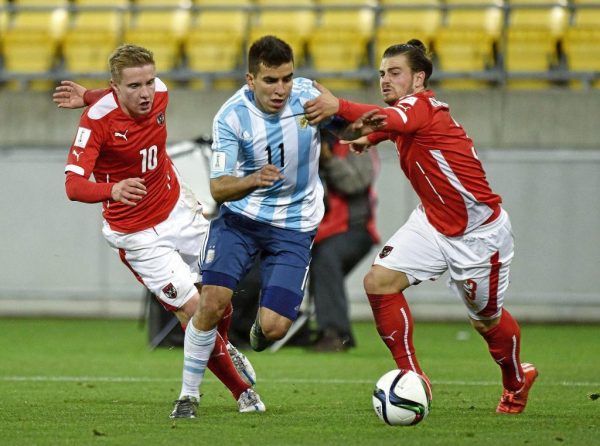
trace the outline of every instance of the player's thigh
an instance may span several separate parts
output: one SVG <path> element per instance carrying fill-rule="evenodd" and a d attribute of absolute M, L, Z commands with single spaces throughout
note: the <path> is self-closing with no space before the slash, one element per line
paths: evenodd
<path fill-rule="evenodd" d="M 208 233 L 202 254 L 201 262 L 202 278 L 203 284 L 220 286 L 234 290 L 240 281 L 250 269 L 258 252 L 258 248 L 253 234 L 242 229 L 237 223 L 238 217 L 229 212 L 221 212 L 219 216 L 211 221 Z"/>
<path fill-rule="evenodd" d="M 427 280 L 434 280 L 440 277 L 447 269 L 446 259 L 441 251 L 436 239 L 437 235 L 435 230 L 427 221 L 422 211 L 416 209 L 411 215 L 405 224 L 390 237 L 376 256 L 373 264 L 378 265 L 392 271 L 399 271 L 405 273 L 411 285 Z"/>
<path fill-rule="evenodd" d="M 191 270 L 189 266 L 181 257 L 175 247 L 168 238 L 158 234 L 152 229 L 130 234 L 115 233 L 105 228 L 104 234 L 109 244 L 117 250 L 122 261 L 132 272 L 138 280 L 146 286 L 159 300 L 165 308 L 173 311 L 183 306 L 197 291 L 195 284 L 198 280 L 198 273 Z"/>
<path fill-rule="evenodd" d="M 491 224 L 486 225 L 460 238 L 453 239 L 444 244 L 444 251 L 449 259 L 450 269 L 450 286 L 464 302 L 469 312 L 470 317 L 476 320 L 482 320 L 493 319 L 500 314 L 507 289 L 509 284 L 510 266 L 514 253 L 514 246 L 510 223 L 507 215 L 503 213 L 499 219 Z"/>
<path fill-rule="evenodd" d="M 198 276 L 196 282 L 200 282 L 200 258 L 202 249 L 204 245 L 209 225 L 209 221 L 202 215 L 202 206 L 196 201 L 191 191 L 186 193 L 187 189 L 182 186 L 182 193 L 178 202 L 166 221 L 156 226 L 154 230 L 171 245 L 179 254 L 181 258 L 188 266 L 193 273 Z"/>
<path fill-rule="evenodd" d="M 310 251 L 315 231 L 303 232 L 273 228 L 269 233 L 268 238 L 263 238 L 263 248 L 261 256 L 261 275 L 262 287 L 261 306 L 266 307 L 291 320 L 296 319 L 304 295 L 311 255 Z"/>

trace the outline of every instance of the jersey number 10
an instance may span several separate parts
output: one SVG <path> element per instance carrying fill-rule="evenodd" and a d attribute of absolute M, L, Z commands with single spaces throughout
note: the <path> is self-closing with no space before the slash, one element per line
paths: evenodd
<path fill-rule="evenodd" d="M 142 157 L 142 174 L 157 167 L 157 153 L 158 149 L 156 145 L 154 145 L 149 148 L 140 150 L 139 154 L 140 153 Z"/>

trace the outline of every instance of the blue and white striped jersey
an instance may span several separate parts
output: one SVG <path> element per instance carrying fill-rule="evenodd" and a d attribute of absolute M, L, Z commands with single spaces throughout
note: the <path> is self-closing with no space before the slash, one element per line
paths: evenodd
<path fill-rule="evenodd" d="M 220 109 L 213 121 L 213 152 L 210 177 L 215 178 L 226 175 L 241 176 L 249 175 L 269 163 L 276 165 L 285 178 L 268 188 L 259 188 L 240 200 L 224 203 L 232 211 L 277 227 L 301 231 L 309 231 L 315 229 L 321 221 L 324 212 L 323 189 L 318 173 L 320 149 L 320 138 L 319 127 L 309 125 L 304 116 L 304 103 L 320 94 L 313 86 L 310 79 L 295 77 L 291 94 L 285 107 L 278 114 L 268 114 L 260 111 L 255 102 L 253 93 L 246 85 L 236 92 Z"/>

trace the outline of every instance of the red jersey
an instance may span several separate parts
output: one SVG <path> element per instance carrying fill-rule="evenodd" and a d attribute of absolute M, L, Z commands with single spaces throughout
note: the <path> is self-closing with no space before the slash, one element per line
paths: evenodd
<path fill-rule="evenodd" d="M 144 117 L 135 119 L 122 112 L 115 94 L 109 90 L 85 110 L 80 119 L 79 127 L 68 156 L 65 171 L 74 173 L 88 179 L 92 173 L 97 183 L 117 183 L 123 179 L 139 177 L 144 179 L 147 193 L 135 206 L 130 206 L 111 200 L 103 202 L 103 216 L 113 230 L 126 233 L 138 232 L 156 225 L 166 219 L 178 200 L 180 188 L 172 163 L 166 151 L 166 110 L 168 102 L 167 86 L 157 78 L 154 101 L 151 112 Z"/>
<path fill-rule="evenodd" d="M 491 190 L 471 139 L 466 134 L 464 130 L 450 115 L 448 105 L 436 99 L 432 91 L 426 90 L 421 92 L 401 98 L 392 106 L 386 108 L 340 100 L 340 110 L 338 114 L 346 120 L 353 121 L 360 117 L 364 112 L 378 108 L 381 114 L 387 115 L 386 124 L 382 131 L 369 135 L 369 140 L 374 143 L 389 139 L 395 142 L 401 167 L 420 199 L 429 222 L 441 233 L 447 236 L 459 236 L 498 216 L 500 209 L 501 197 Z"/>

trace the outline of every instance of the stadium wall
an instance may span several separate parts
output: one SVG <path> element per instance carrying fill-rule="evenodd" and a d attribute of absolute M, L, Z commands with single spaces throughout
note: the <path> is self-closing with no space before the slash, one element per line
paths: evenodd
<path fill-rule="evenodd" d="M 511 215 L 517 246 L 507 304 L 521 319 L 542 320 L 600 322 L 600 267 L 598 222 L 600 218 L 600 130 L 596 122 L 600 113 L 600 95 L 596 92 L 547 91 L 521 93 L 492 91 L 467 93 L 445 92 L 438 95 L 439 99 L 450 102 L 457 120 L 464 124 L 475 141 L 495 189 L 504 197 L 505 207 Z M 65 197 L 63 171 L 67 148 L 74 134 L 79 112 L 55 110 L 48 94 L 2 92 L 0 96 L 0 171 L 4 193 L 0 199 L 0 232 L 2 236 L 2 255 L 0 259 L 0 316 L 34 315 L 41 316 L 137 317 L 142 314 L 144 291 L 107 246 L 100 233 L 100 207 L 70 202 Z M 378 217 L 383 240 L 390 236 L 407 217 L 416 204 L 415 196 L 399 170 L 393 147 L 388 144 L 381 147 L 382 169 L 377 184 L 380 201 Z M 230 94 L 226 92 L 204 93 L 174 90 L 168 117 L 171 143 L 209 133 L 212 115 Z M 445 276 L 436 282 L 419 285 L 407 293 L 417 319 L 465 319 L 462 305 L 445 287 Z M 352 274 L 348 281 L 353 318 L 369 318 L 370 312 L 362 291 L 361 279 L 369 264 L 366 259 Z M 377 93 L 348 94 L 356 100 L 378 102 Z"/>

